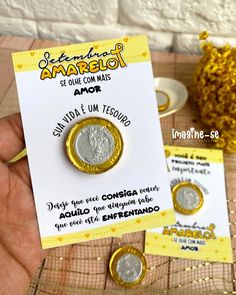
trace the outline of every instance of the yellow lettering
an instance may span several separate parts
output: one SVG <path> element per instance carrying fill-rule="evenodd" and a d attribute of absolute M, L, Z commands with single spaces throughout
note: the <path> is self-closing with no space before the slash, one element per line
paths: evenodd
<path fill-rule="evenodd" d="M 185 236 L 185 230 L 181 229 L 179 231 L 179 236 Z"/>
<path fill-rule="evenodd" d="M 186 237 L 192 237 L 192 230 L 188 229 L 186 231 Z"/>
<path fill-rule="evenodd" d="M 208 230 L 213 231 L 215 228 L 215 224 L 211 223 L 207 228 Z"/>
<path fill-rule="evenodd" d="M 163 235 L 170 235 L 169 229 L 168 228 L 164 228 L 162 232 Z"/>
<path fill-rule="evenodd" d="M 79 61 L 76 65 L 79 69 L 79 73 L 82 74 L 89 72 L 88 65 L 86 62 L 82 61 L 80 63 Z"/>
<path fill-rule="evenodd" d="M 93 60 L 89 62 L 81 61 L 77 62 L 76 65 L 72 64 L 70 64 L 66 67 L 62 66 L 64 65 L 53 66 L 51 70 L 45 67 L 42 71 L 40 77 L 41 81 L 47 78 L 52 79 L 50 78 L 54 78 L 58 75 L 56 74 L 61 74 L 64 76 L 68 76 L 81 74 L 81 75 L 85 73 L 96 73 L 99 71 L 105 71 L 108 69 L 113 70 L 119 67 L 120 66 L 125 68 L 126 64 L 122 57 L 121 51 L 122 52 L 124 47 L 122 43 L 116 43 L 115 48 L 110 50 L 110 54 L 114 55 L 114 57 L 112 57 L 106 60 L 101 59 L 95 60 Z"/>
<path fill-rule="evenodd" d="M 209 239 L 211 238 L 211 233 L 209 232 L 204 232 L 204 238 Z"/>
<path fill-rule="evenodd" d="M 118 43 L 115 45 L 115 49 L 114 49 L 110 51 L 112 53 L 110 54 L 116 55 L 118 59 L 121 66 L 121 67 L 125 67 L 126 65 L 126 64 L 123 59 L 121 53 L 123 49 L 123 45 L 122 43 Z"/>
<path fill-rule="evenodd" d="M 66 74 L 66 72 L 63 66 L 61 65 L 57 66 L 53 66 L 52 69 L 52 77 L 55 78 L 58 73 L 62 73 L 63 76 L 67 75 Z"/>
<path fill-rule="evenodd" d="M 118 60 L 114 58 L 111 58 L 107 60 L 107 66 L 108 68 L 114 70 L 112 69 L 116 69 L 119 65 L 119 64 Z"/>
<path fill-rule="evenodd" d="M 212 239 L 216 239 L 216 237 L 214 231 L 212 229 L 211 236 L 212 234 Z"/>
<path fill-rule="evenodd" d="M 101 59 L 98 60 L 99 64 L 99 67 L 101 71 L 103 71 L 107 70 L 107 68 L 105 65 L 104 67 L 103 60 Z"/>
<path fill-rule="evenodd" d="M 74 65 L 70 64 L 67 68 L 66 74 L 67 76 L 74 75 L 78 75 L 78 72 Z"/>
<path fill-rule="evenodd" d="M 216 237 L 213 230 L 214 226 L 211 226 L 211 231 L 192 230 L 190 229 L 178 229 L 174 227 L 169 229 L 168 227 L 164 228 L 162 232 L 163 235 L 171 235 L 175 234 L 176 236 L 192 238 L 197 239 L 216 239 Z"/>
<path fill-rule="evenodd" d="M 194 230 L 192 234 L 193 236 L 193 238 L 198 238 L 199 236 L 199 231 L 195 230 Z"/>
<path fill-rule="evenodd" d="M 46 68 L 44 68 L 41 73 L 40 78 L 42 80 L 46 79 L 47 78 L 51 79 L 52 77 L 50 70 Z"/>
<path fill-rule="evenodd" d="M 170 232 L 171 236 L 172 234 L 176 234 L 178 237 L 179 233 L 178 230 L 175 228 L 171 228 Z"/>
<path fill-rule="evenodd" d="M 90 71 L 91 73 L 95 73 L 99 71 L 98 62 L 95 60 L 94 60 L 90 62 L 89 65 Z"/>

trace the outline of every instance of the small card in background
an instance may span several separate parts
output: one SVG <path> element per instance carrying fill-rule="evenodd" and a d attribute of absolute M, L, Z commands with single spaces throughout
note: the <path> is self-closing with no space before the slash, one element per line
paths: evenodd
<path fill-rule="evenodd" d="M 13 60 L 22 117 L 35 201 L 43 249 L 59 246 L 132 232 L 174 223 L 175 218 L 168 179 L 155 93 L 150 55 L 146 36 L 142 35 L 61 47 L 14 53 Z M 123 153 L 118 163 L 110 170 L 98 175 L 82 173 L 72 165 L 66 154 L 65 143 L 69 132 L 76 123 L 92 117 L 98 117 L 110 121 L 119 131 L 123 140 Z"/>
<path fill-rule="evenodd" d="M 186 215 L 176 212 L 176 224 L 146 231 L 145 248 L 145 253 L 176 257 L 231 263 L 233 262 L 227 205 L 225 187 L 225 182 L 223 158 L 223 152 L 220 150 L 165 146 L 169 175 L 169 179 L 172 189 L 177 183 L 190 182 L 197 186 L 202 192 L 204 200 L 202 207 L 198 211 L 191 215 Z"/>

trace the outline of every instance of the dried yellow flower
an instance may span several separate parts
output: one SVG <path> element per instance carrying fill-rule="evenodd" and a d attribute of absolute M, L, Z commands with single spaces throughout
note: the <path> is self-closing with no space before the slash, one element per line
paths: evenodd
<path fill-rule="evenodd" d="M 208 37 L 208 32 L 206 31 L 202 31 L 199 35 L 199 40 L 206 40 Z"/>
<path fill-rule="evenodd" d="M 236 152 L 236 48 L 233 48 L 228 44 L 218 47 L 213 46 L 212 42 L 203 42 L 202 47 L 203 51 L 203 55 L 198 64 L 195 74 L 194 79 L 196 87 L 196 101 L 200 109 L 202 121 L 213 130 L 220 130 L 220 137 L 216 142 L 216 148 L 222 148 L 230 152 Z M 199 34 L 199 40 L 205 40 L 208 38 L 208 32 L 204 31 Z"/>

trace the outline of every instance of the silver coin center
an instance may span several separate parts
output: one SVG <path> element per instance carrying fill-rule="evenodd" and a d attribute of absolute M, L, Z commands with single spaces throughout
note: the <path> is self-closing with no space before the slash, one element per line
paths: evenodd
<path fill-rule="evenodd" d="M 197 208 L 200 202 L 200 198 L 198 194 L 193 188 L 189 187 L 183 187 L 179 189 L 178 188 L 176 195 L 176 199 L 178 203 L 182 208 L 190 210 Z"/>
<path fill-rule="evenodd" d="M 92 125 L 89 125 L 82 128 L 79 132 L 75 139 L 74 146 L 76 151 L 78 155 L 85 163 L 94 165 L 101 164 L 105 162 L 110 158 L 113 153 L 115 144 L 114 139 L 110 131 L 106 127 L 96 124 Z"/>
<path fill-rule="evenodd" d="M 139 257 L 130 253 L 129 253 L 121 256 L 118 262 L 117 261 L 116 271 L 121 279 L 125 282 L 132 282 L 136 280 L 141 276 L 142 270 L 142 265 L 141 261 Z"/>
<path fill-rule="evenodd" d="M 168 102 L 168 98 L 167 94 L 166 94 L 162 92 L 156 91 L 156 97 L 158 105 L 159 106 L 161 106 L 167 103 Z"/>

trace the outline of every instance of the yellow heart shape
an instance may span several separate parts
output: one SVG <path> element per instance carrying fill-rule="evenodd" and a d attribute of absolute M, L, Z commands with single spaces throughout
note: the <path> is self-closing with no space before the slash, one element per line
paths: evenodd
<path fill-rule="evenodd" d="M 128 37 L 127 37 L 123 38 L 124 43 L 125 42 L 128 42 L 129 38 L 128 40 Z"/>
<path fill-rule="evenodd" d="M 90 234 L 85 234 L 85 237 L 88 238 L 90 237 Z"/>
<path fill-rule="evenodd" d="M 166 212 L 161 212 L 161 216 L 162 214 L 163 218 L 166 214 Z"/>
<path fill-rule="evenodd" d="M 116 228 L 111 228 L 111 230 L 113 233 L 116 232 Z"/>
<path fill-rule="evenodd" d="M 144 58 L 147 54 L 147 52 L 143 52 L 142 55 Z"/>
<path fill-rule="evenodd" d="M 22 64 L 18 64 L 17 66 L 20 70 L 22 68 Z"/>
<path fill-rule="evenodd" d="M 30 53 L 31 56 L 34 56 L 35 54 L 34 50 L 33 52 L 32 50 Z"/>
<path fill-rule="evenodd" d="M 93 46 L 95 47 L 93 48 L 98 49 L 98 45 L 97 44 Z"/>
<path fill-rule="evenodd" d="M 141 223 L 141 219 L 136 219 L 136 223 L 138 224 Z"/>
<path fill-rule="evenodd" d="M 62 237 L 58 237 L 58 240 L 61 241 L 64 239 Z"/>

